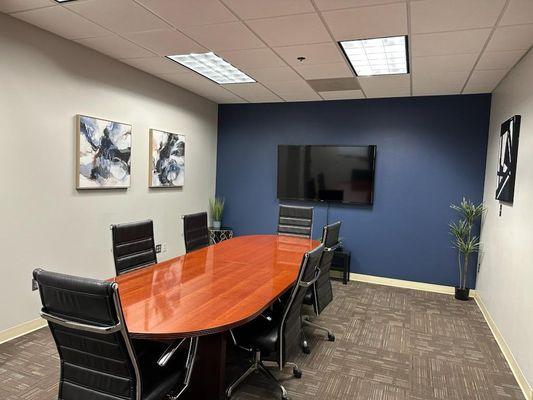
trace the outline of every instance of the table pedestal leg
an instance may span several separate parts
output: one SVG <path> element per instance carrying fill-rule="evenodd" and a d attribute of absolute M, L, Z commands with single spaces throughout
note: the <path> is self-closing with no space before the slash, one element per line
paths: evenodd
<path fill-rule="evenodd" d="M 197 357 L 191 379 L 191 385 L 187 392 L 186 399 L 203 400 L 221 400 L 225 399 L 225 376 L 226 354 L 226 332 L 216 334 L 201 336 L 199 340 Z"/>

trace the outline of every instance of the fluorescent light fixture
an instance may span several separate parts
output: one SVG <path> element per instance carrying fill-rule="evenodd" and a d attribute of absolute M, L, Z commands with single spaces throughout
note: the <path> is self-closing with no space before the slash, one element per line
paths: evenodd
<path fill-rule="evenodd" d="M 339 42 L 347 58 L 351 64 L 357 76 L 367 76 L 397 74 L 405 74 L 409 72 L 408 59 L 408 51 L 407 36 L 397 36 L 395 37 L 389 37 L 369 39 L 343 41 Z"/>
<path fill-rule="evenodd" d="M 166 56 L 170 59 L 194 71 L 219 84 L 230 84 L 255 82 L 256 81 L 212 52 L 208 53 L 181 55 Z"/>

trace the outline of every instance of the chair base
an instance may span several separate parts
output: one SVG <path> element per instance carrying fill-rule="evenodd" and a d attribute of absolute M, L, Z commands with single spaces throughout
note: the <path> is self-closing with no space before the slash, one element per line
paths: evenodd
<path fill-rule="evenodd" d="M 327 333 L 327 337 L 328 341 L 333 342 L 335 341 L 335 335 L 327 328 L 323 326 L 319 325 L 315 323 L 310 320 L 310 316 L 305 315 L 303 316 L 302 317 L 302 323 L 304 326 L 308 326 L 318 330 L 321 330 Z M 310 349 L 307 341 L 304 334 L 304 337 L 302 343 L 302 351 L 306 354 L 310 354 Z"/>
<path fill-rule="evenodd" d="M 249 376 L 256 371 L 262 373 L 266 377 L 277 385 L 281 391 L 281 399 L 285 400 L 289 399 L 286 389 L 281 384 L 267 368 L 267 366 L 279 367 L 278 363 L 273 361 L 261 361 L 261 354 L 259 350 L 254 350 L 254 356 L 251 364 L 246 371 L 231 384 L 226 390 L 226 398 L 230 398 L 237 387 Z M 293 375 L 297 378 L 301 378 L 302 374 L 298 366 L 294 363 L 287 362 L 286 365 L 293 367 Z"/>

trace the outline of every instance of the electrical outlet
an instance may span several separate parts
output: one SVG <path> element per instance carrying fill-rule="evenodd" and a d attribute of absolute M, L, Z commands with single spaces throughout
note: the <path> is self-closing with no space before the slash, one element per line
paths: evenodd
<path fill-rule="evenodd" d="M 155 247 L 156 251 L 156 253 L 161 253 L 162 249 L 162 245 L 161 244 L 157 244 Z"/>
<path fill-rule="evenodd" d="M 34 291 L 38 290 L 38 285 L 37 281 L 33 278 L 32 279 L 32 291 Z"/>
<path fill-rule="evenodd" d="M 161 245 L 161 251 L 162 253 L 166 253 L 167 251 L 167 243 L 165 242 L 164 241 Z"/>

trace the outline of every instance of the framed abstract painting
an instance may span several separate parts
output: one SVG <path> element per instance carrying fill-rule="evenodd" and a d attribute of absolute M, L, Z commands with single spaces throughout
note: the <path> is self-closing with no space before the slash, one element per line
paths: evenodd
<path fill-rule="evenodd" d="M 171 133 L 154 129 L 150 129 L 150 143 L 149 147 L 150 151 L 149 162 L 149 187 L 153 188 L 166 187 L 181 187 L 184 185 L 185 171 L 185 135 Z"/>
<path fill-rule="evenodd" d="M 521 115 L 515 115 L 507 120 L 501 125 L 500 138 L 500 148 L 499 161 L 497 175 L 497 182 L 496 199 L 503 202 L 509 203 L 513 203 L 514 199 L 514 195 L 518 150 Z"/>
<path fill-rule="evenodd" d="M 131 158 L 132 126 L 127 124 L 82 115 L 78 115 L 76 119 L 77 127 L 77 189 L 123 189 L 130 187 L 131 167 Z"/>

